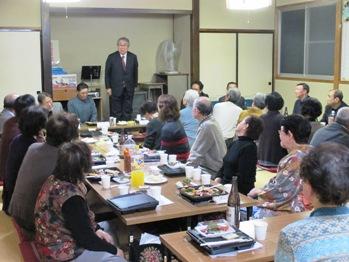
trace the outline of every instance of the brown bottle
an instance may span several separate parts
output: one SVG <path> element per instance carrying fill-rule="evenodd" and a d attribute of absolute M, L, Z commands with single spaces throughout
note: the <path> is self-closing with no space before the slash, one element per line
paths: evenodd
<path fill-rule="evenodd" d="M 226 217 L 227 222 L 231 225 L 236 227 L 239 228 L 240 216 L 240 200 L 239 193 L 238 189 L 237 176 L 233 176 L 232 183 L 232 185 L 228 200 L 228 207 Z"/>
<path fill-rule="evenodd" d="M 124 172 L 126 173 L 130 173 L 131 171 L 131 155 L 128 148 L 125 148 L 123 152 L 124 154 Z"/>
<path fill-rule="evenodd" d="M 288 116 L 288 108 L 286 106 L 284 110 L 284 115 L 285 117 Z"/>

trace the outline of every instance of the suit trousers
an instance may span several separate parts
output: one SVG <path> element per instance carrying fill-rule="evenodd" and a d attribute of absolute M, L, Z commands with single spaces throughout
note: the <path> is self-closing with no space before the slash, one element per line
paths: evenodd
<path fill-rule="evenodd" d="M 133 102 L 134 90 L 130 90 L 126 88 L 124 88 L 122 94 L 117 96 L 112 94 L 110 98 L 110 116 L 115 117 L 116 117 L 118 121 L 127 121 L 132 119 L 133 106 Z"/>

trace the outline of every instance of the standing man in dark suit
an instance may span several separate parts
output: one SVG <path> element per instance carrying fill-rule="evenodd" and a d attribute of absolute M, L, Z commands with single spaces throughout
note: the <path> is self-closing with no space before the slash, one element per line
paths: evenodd
<path fill-rule="evenodd" d="M 129 45 L 129 39 L 125 37 L 122 37 L 117 40 L 118 51 L 115 52 L 109 55 L 106 62 L 105 71 L 105 84 L 107 91 L 107 93 L 110 97 L 110 116 L 117 117 L 117 120 L 130 120 L 132 117 L 132 104 L 134 93 L 134 89 L 137 85 L 138 81 L 138 63 L 136 55 L 128 51 Z"/>

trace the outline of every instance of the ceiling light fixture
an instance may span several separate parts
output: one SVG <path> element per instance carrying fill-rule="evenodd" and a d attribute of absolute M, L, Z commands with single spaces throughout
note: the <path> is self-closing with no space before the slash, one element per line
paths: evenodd
<path fill-rule="evenodd" d="M 237 10 L 253 10 L 263 8 L 270 6 L 271 6 L 272 2 L 272 0 L 226 0 L 226 6 L 228 9 Z"/>
<path fill-rule="evenodd" d="M 70 3 L 79 2 L 82 0 L 43 0 L 47 3 Z"/>

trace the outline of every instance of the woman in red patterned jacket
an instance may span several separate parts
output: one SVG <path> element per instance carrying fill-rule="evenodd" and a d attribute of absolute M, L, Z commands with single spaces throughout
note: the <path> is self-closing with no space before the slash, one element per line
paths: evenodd
<path fill-rule="evenodd" d="M 42 187 L 37 199 L 34 213 L 35 217 L 36 237 L 35 237 L 38 250 L 43 260 L 66 261 L 70 260 L 79 261 L 112 261 L 123 262 L 124 260 L 122 251 L 114 246 L 112 237 L 101 229 L 94 221 L 94 214 L 89 209 L 85 196 L 87 191 L 83 182 L 85 173 L 89 171 L 91 167 L 90 149 L 84 142 L 71 142 L 63 144 L 59 150 L 57 163 L 52 175 L 48 178 Z"/>

